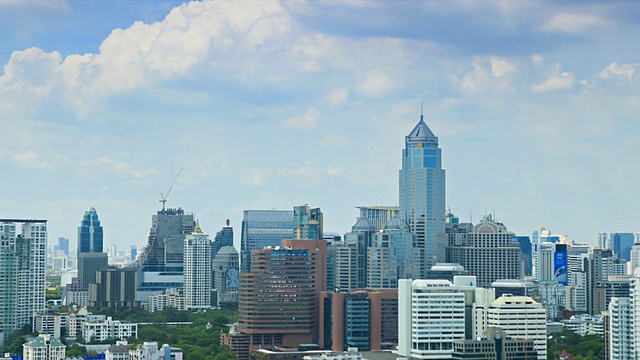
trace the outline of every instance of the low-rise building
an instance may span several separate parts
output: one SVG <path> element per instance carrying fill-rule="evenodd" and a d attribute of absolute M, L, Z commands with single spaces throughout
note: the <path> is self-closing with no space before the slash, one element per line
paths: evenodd
<path fill-rule="evenodd" d="M 601 336 L 604 334 L 604 323 L 602 315 L 577 314 L 570 317 L 570 319 L 562 320 L 563 325 L 571 330 L 576 333 L 582 336 L 595 334 Z"/>
<path fill-rule="evenodd" d="M 83 337 L 86 342 L 101 341 L 108 339 L 113 339 L 124 340 L 130 337 L 137 337 L 138 324 L 132 323 L 123 323 L 118 320 L 114 320 L 108 316 L 105 320 L 85 322 L 83 326 Z"/>
<path fill-rule="evenodd" d="M 28 341 L 23 346 L 23 360 L 63 360 L 65 357 L 65 352 L 66 346 L 62 344 L 59 338 L 53 337 L 48 334 L 40 334 L 39 336 Z"/>
<path fill-rule="evenodd" d="M 161 311 L 169 307 L 176 309 L 174 310 L 182 311 L 186 310 L 185 296 L 182 289 L 172 288 L 164 290 L 166 292 L 159 292 L 153 295 L 148 296 L 147 305 L 147 311 L 152 312 Z"/>

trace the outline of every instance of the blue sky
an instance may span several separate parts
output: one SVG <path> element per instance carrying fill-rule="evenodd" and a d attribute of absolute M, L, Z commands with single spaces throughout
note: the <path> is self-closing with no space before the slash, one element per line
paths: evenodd
<path fill-rule="evenodd" d="M 184 169 L 166 203 L 197 214 L 204 231 L 214 235 L 228 217 L 239 236 L 242 209 L 289 209 L 302 203 L 323 208 L 326 230 L 345 234 L 356 221 L 357 205 L 392 205 L 398 202 L 398 176 L 404 137 L 417 122 L 423 102 L 426 121 L 440 140 L 447 177 L 447 205 L 464 220 L 479 220 L 484 212 L 492 212 L 513 232 L 530 235 L 539 224 L 577 241 L 594 243 L 598 232 L 636 232 L 638 197 L 636 160 L 640 155 L 640 58 L 640 6 L 634 2 L 422 1 L 276 2 L 264 1 L 178 2 L 168 1 L 0 1 L 0 123 L 4 140 L 0 143 L 0 166 L 3 176 L 0 210 L 4 217 L 48 218 L 51 240 L 63 235 L 73 240 L 84 209 L 95 206 L 105 227 L 105 243 L 144 245 L 153 213 L 159 209 L 160 192 L 166 192 L 180 168 Z"/>

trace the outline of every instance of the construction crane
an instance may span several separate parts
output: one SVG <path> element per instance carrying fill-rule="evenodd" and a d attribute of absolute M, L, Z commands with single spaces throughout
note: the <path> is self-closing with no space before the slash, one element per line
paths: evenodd
<path fill-rule="evenodd" d="M 158 201 L 162 203 L 162 211 L 165 211 L 165 205 L 167 200 L 166 200 L 175 184 L 179 177 L 183 169 L 181 167 L 175 178 L 173 182 L 167 191 L 165 196 L 161 191 L 161 199 Z"/>

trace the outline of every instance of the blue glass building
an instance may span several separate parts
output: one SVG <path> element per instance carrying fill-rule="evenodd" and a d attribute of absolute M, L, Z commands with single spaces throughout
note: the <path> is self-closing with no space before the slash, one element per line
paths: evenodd
<path fill-rule="evenodd" d="M 409 227 L 415 238 L 412 260 L 415 278 L 426 278 L 428 270 L 437 263 L 445 261 L 445 171 L 442 167 L 441 160 L 441 150 L 438 145 L 438 139 L 431 131 L 424 121 L 422 114 L 420 120 L 411 132 L 405 138 L 405 148 L 402 153 L 402 167 L 399 178 L 399 195 L 400 217 Z"/>
<path fill-rule="evenodd" d="M 627 261 L 631 260 L 631 248 L 634 244 L 635 240 L 635 237 L 633 233 L 611 233 L 610 236 L 612 247 L 614 251 L 618 258 L 627 260 Z"/>
<path fill-rule="evenodd" d="M 529 236 L 514 236 L 514 239 L 519 243 L 521 250 L 521 259 L 523 263 L 524 271 L 524 275 L 528 276 L 532 276 L 532 244 L 531 240 Z"/>
<path fill-rule="evenodd" d="M 276 246 L 280 245 L 283 239 L 294 239 L 293 216 L 293 212 L 289 210 L 244 210 L 241 228 L 241 271 L 249 272 L 251 260 L 251 250 L 258 249 L 263 249 L 267 246 Z"/>
<path fill-rule="evenodd" d="M 103 253 L 103 229 L 100 223 L 96 209 L 91 206 L 84 214 L 81 224 L 78 228 L 78 236 L 77 240 L 78 246 L 78 254 L 83 253 Z"/>

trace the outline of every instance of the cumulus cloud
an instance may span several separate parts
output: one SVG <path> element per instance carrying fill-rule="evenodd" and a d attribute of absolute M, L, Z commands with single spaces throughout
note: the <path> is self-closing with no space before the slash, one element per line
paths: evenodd
<path fill-rule="evenodd" d="M 49 170 L 53 169 L 53 165 L 43 160 L 39 153 L 32 150 L 30 150 L 23 153 L 9 153 L 8 155 L 9 159 L 20 166 L 24 167 Z"/>
<path fill-rule="evenodd" d="M 383 95 L 388 93 L 393 90 L 397 86 L 396 81 L 386 74 L 379 71 L 375 71 L 370 73 L 366 74 L 356 87 L 359 92 L 365 95 L 374 97 Z"/>
<path fill-rule="evenodd" d="M 343 136 L 339 134 L 335 133 L 330 133 L 332 134 L 327 134 L 322 137 L 319 141 L 319 144 L 324 147 L 341 148 L 345 147 L 348 144 L 348 140 Z"/>
<path fill-rule="evenodd" d="M 578 34 L 595 28 L 599 28 L 609 25 L 608 21 L 595 15 L 589 14 L 582 14 L 560 13 L 554 15 L 541 26 L 541 30 L 547 32 L 557 32 Z"/>
<path fill-rule="evenodd" d="M 349 92 L 347 89 L 343 88 L 338 88 L 340 89 L 335 89 L 329 92 L 329 93 L 326 97 L 326 102 L 332 106 L 340 106 L 344 104 L 348 101 L 349 97 Z"/>
<path fill-rule="evenodd" d="M 640 66 L 640 64 L 618 64 L 617 62 L 613 62 L 602 70 L 597 76 L 603 79 L 609 79 L 619 77 L 624 77 L 630 80 L 634 77 L 636 71 Z"/>
<path fill-rule="evenodd" d="M 281 122 L 282 126 L 291 128 L 296 129 L 305 129 L 303 130 L 313 129 L 317 127 L 319 119 L 319 111 L 314 107 L 310 107 L 304 114 L 292 116 L 293 117 L 288 118 Z"/>
<path fill-rule="evenodd" d="M 516 71 L 516 66 L 506 59 L 497 57 L 475 57 L 472 62 L 472 68 L 460 79 L 454 76 L 454 82 L 457 83 L 463 93 L 467 95 L 491 92 L 503 92 L 508 91 L 511 87 L 510 78 Z"/>
<path fill-rule="evenodd" d="M 573 73 L 569 72 L 563 72 L 558 75 L 551 76 L 542 82 L 538 84 L 532 84 L 531 90 L 536 93 L 543 93 L 569 89 L 573 87 L 575 83 L 575 77 Z"/>

